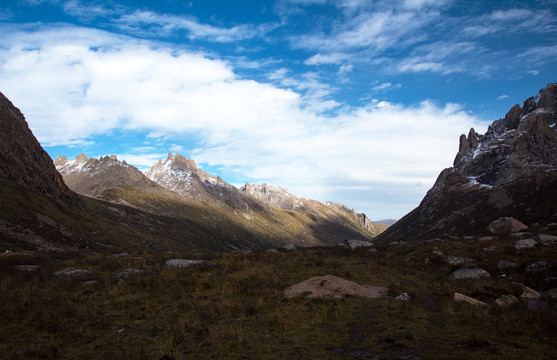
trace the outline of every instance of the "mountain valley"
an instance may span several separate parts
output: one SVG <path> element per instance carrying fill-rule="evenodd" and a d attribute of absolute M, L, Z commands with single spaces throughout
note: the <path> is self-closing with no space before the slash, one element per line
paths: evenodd
<path fill-rule="evenodd" d="M 547 359 L 555 357 L 557 321 L 557 84 L 550 84 L 537 95 L 512 108 L 504 118 L 494 122 L 483 136 L 473 130 L 463 136 L 452 168 L 445 169 L 417 208 L 397 222 L 385 219 L 385 226 L 343 205 L 300 198 L 275 185 L 247 183 L 239 189 L 201 170 L 193 160 L 172 152 L 144 173 L 113 155 L 89 159 L 84 153 L 71 160 L 61 155 L 53 162 L 30 131 L 22 113 L 0 93 L 0 318 L 0 359 L 288 359 Z"/>

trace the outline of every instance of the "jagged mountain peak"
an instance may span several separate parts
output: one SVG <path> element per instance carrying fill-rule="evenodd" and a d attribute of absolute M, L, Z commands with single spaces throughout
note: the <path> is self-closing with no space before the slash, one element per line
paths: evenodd
<path fill-rule="evenodd" d="M 407 237 L 416 239 L 437 236 L 441 234 L 464 234 L 473 235 L 484 231 L 488 223 L 500 217 L 512 216 L 526 223 L 547 223 L 557 211 L 557 83 L 552 83 L 541 89 L 537 95 L 527 99 L 522 106 L 514 105 L 503 118 L 493 122 L 484 135 L 477 134 L 474 129 L 460 136 L 459 150 L 452 167 L 442 171 L 433 187 L 428 192 L 418 207 L 381 235 L 380 240 L 391 241 Z"/>

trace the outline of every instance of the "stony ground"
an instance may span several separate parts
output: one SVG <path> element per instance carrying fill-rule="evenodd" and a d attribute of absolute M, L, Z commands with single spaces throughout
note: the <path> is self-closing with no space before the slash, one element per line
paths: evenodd
<path fill-rule="evenodd" d="M 0 257 L 0 359 L 375 359 L 548 359 L 556 356 L 557 326 L 556 294 L 557 282 L 557 246 L 548 237 L 544 241 L 534 233 L 496 238 L 439 239 L 423 243 L 411 243 L 355 248 L 317 248 L 286 251 L 222 254 L 151 253 L 70 253 L 66 254 L 8 253 Z M 340 298 L 285 297 L 285 289 L 313 277 L 330 275 L 362 285 L 384 286 L 388 289 L 387 296 L 373 299 L 353 295 Z M 486 304 L 473 305 L 455 300 L 455 292 Z M 507 299 L 510 306 L 497 305 L 496 299 Z M 206 260 L 202 262 L 184 262 L 179 260 Z"/>

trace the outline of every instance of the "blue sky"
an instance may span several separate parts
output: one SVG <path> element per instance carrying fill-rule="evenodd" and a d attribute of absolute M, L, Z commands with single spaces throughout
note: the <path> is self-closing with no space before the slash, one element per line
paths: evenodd
<path fill-rule="evenodd" d="M 510 107 L 534 95 L 548 83 L 557 81 L 557 0 L 520 1 L 386 0 L 164 1 L 3 0 L 0 4 L 0 90 L 23 111 L 34 134 L 54 159 L 60 153 L 71 158 L 82 152 L 94 157 L 113 153 L 144 170 L 171 151 L 193 158 L 205 170 L 234 184 L 263 182 L 283 186 L 297 196 L 344 203 L 374 219 L 399 218 L 417 206 L 442 169 L 451 166 L 458 149 L 458 136 L 473 127 L 483 133 L 490 122 L 504 116 Z"/>

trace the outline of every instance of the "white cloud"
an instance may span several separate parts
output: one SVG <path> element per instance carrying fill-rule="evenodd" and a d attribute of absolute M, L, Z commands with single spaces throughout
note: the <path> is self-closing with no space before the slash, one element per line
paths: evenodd
<path fill-rule="evenodd" d="M 488 35 L 493 35 L 498 36 L 516 33 L 542 33 L 553 32 L 557 30 L 556 20 L 551 11 L 545 10 L 535 10 L 514 8 L 507 10 L 496 10 L 489 14 L 483 15 L 469 20 L 467 25 L 463 31 L 466 35 L 473 37 L 480 37 Z"/>
<path fill-rule="evenodd" d="M 277 26 L 273 24 L 263 24 L 258 26 L 248 25 L 238 25 L 230 28 L 218 27 L 207 24 L 200 23 L 197 19 L 173 15 L 159 14 L 154 12 L 137 10 L 132 13 L 123 15 L 116 21 L 129 30 L 134 30 L 138 32 L 142 32 L 155 33 L 159 35 L 170 34 L 180 30 L 188 32 L 189 39 L 201 39 L 219 42 L 230 42 L 247 39 L 259 36 L 263 36 Z"/>
<path fill-rule="evenodd" d="M 273 74 L 276 81 L 291 81 L 293 90 L 285 90 L 269 84 L 239 78 L 228 64 L 196 54 L 132 40 L 89 29 L 62 27 L 30 32 L 4 28 L 9 35 L 0 40 L 0 75 L 3 91 L 25 114 L 33 131 L 43 145 L 69 144 L 95 140 L 95 135 L 118 131 L 139 130 L 149 133 L 147 145 L 160 139 L 171 145 L 171 149 L 151 151 L 143 146 L 138 153 L 119 154 L 119 158 L 143 168 L 149 167 L 169 150 L 197 147 L 192 155 L 197 162 L 224 168 L 222 175 L 249 181 L 263 181 L 283 186 L 300 196 L 322 200 L 344 201 L 341 197 L 371 204 L 389 191 L 401 194 L 397 199 L 393 194 L 391 212 L 380 213 L 362 203 L 361 209 L 374 218 L 399 216 L 416 206 L 442 168 L 450 166 L 458 146 L 458 136 L 472 126 L 481 131 L 476 119 L 454 105 L 440 106 L 427 102 L 411 107 L 385 102 L 374 102 L 365 107 L 347 108 L 328 97 L 335 89 L 322 82 L 316 73 L 307 73 L 298 78 L 289 78 L 287 69 Z M 194 136 L 200 140 L 195 144 L 180 143 L 180 139 Z M 338 115 L 321 115 L 329 109 L 336 109 Z"/>
<path fill-rule="evenodd" d="M 497 100 L 503 100 L 509 98 L 509 96 L 505 94 L 500 95 L 502 96 L 497 97 Z"/>
<path fill-rule="evenodd" d="M 431 12 L 419 14 L 411 12 L 380 11 L 382 12 L 364 12 L 358 16 L 352 18 L 346 23 L 333 27 L 330 34 L 321 33 L 310 35 L 302 35 L 293 39 L 293 45 L 299 47 L 310 49 L 318 49 L 326 51 L 323 57 L 335 52 L 340 53 L 349 50 L 371 48 L 380 51 L 392 48 L 398 48 L 421 39 L 423 35 L 419 34 L 417 30 L 429 23 L 439 15 L 437 12 Z"/>

